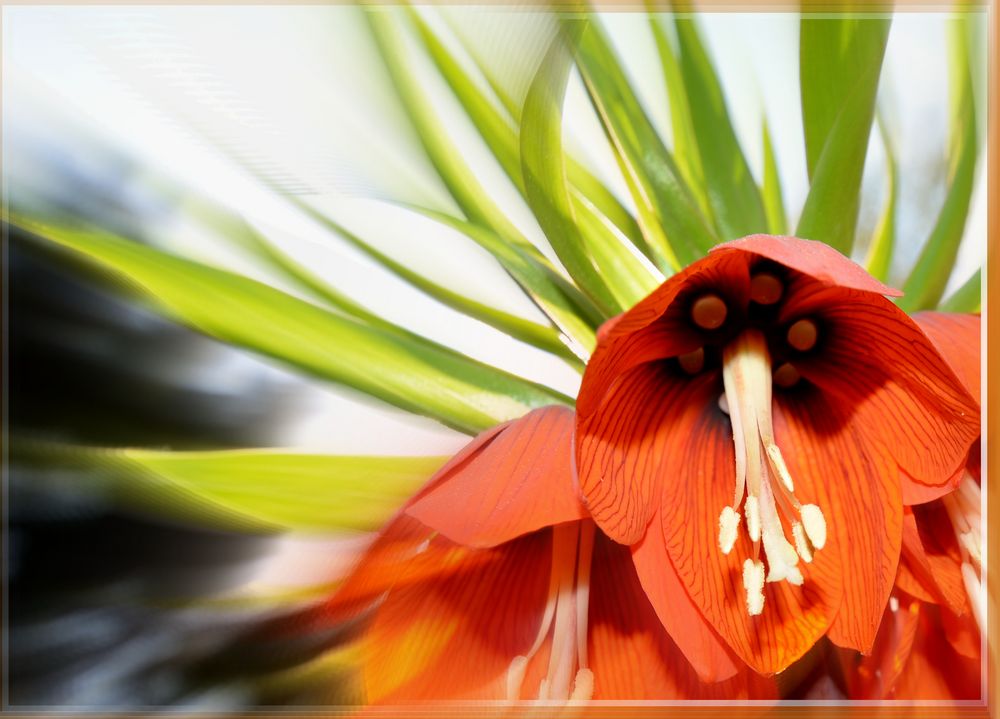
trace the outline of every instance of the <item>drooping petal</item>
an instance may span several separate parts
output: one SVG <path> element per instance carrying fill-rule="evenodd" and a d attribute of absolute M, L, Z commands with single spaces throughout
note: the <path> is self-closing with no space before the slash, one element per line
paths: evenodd
<path fill-rule="evenodd" d="M 899 481 L 894 467 L 885 455 L 869 451 L 840 401 L 815 387 L 804 386 L 778 396 L 780 411 L 776 415 L 775 430 L 799 494 L 804 502 L 814 495 L 825 516 L 827 529 L 826 546 L 816 554 L 817 559 L 827 554 L 840 574 L 843 590 L 842 602 L 827 634 L 834 643 L 867 652 L 872 646 L 897 570 L 902 534 L 902 506 Z"/>
<path fill-rule="evenodd" d="M 938 501 L 905 509 L 902 551 L 900 571 L 897 583 L 902 589 L 926 601 L 945 604 L 952 611 L 959 614 L 970 610 L 961 571 L 962 555 L 946 510 Z"/>
<path fill-rule="evenodd" d="M 840 660 L 848 698 L 854 700 L 873 700 L 893 698 L 900 678 L 907 667 L 919 624 L 921 601 L 901 594 L 887 604 L 871 654 L 863 655 L 854 650 L 840 649 L 836 653 Z"/>
<path fill-rule="evenodd" d="M 516 656 L 527 654 L 537 636 L 548 596 L 551 555 L 551 532 L 543 530 L 491 549 L 462 548 L 439 535 L 402 570 L 400 581 L 379 608 L 364 643 L 364 682 L 368 701 L 378 703 L 400 703 L 432 699 L 506 699 L 507 670 Z M 434 574 L 437 578 L 430 582 L 423 579 Z"/>
<path fill-rule="evenodd" d="M 913 318 L 928 337 L 976 401 L 981 404 L 981 319 L 980 315 L 934 312 L 923 312 L 915 314 Z"/>
<path fill-rule="evenodd" d="M 719 699 L 761 699 L 776 698 L 776 688 L 773 681 L 762 678 L 744 668 L 726 682 L 703 682 L 662 626 L 639 581 L 628 550 L 599 534 L 595 544 L 590 600 L 589 627 L 589 656 L 595 684 L 594 699 L 640 700 Z"/>
<path fill-rule="evenodd" d="M 902 700 L 978 700 L 982 698 L 982 667 L 977 646 L 973 659 L 956 652 L 942 628 L 939 608 L 932 605 L 922 604 L 916 635 L 907 663 L 897 682 L 892 698 Z"/>
<path fill-rule="evenodd" d="M 820 327 L 820 341 L 813 353 L 795 358 L 795 366 L 806 379 L 841 400 L 842 406 L 850 408 L 861 431 L 857 437 L 864 443 L 879 445 L 882 453 L 888 452 L 903 472 L 903 499 L 909 504 L 914 496 L 926 500 L 929 495 L 947 493 L 980 431 L 979 406 L 916 323 L 889 301 L 873 294 L 801 283 L 789 291 L 790 298 L 783 308 L 781 320 L 789 324 L 801 317 L 811 317 Z"/>
<path fill-rule="evenodd" d="M 661 623 L 703 682 L 719 682 L 730 678 L 738 672 L 741 665 L 689 597 L 674 568 L 666 549 L 661 532 L 652 530 L 639 542 L 631 547 L 633 563 L 642 588 Z M 659 528 L 659 517 L 654 517 L 651 523 L 653 527 Z"/>
<path fill-rule="evenodd" d="M 728 418 L 717 408 L 718 386 L 708 382 L 689 382 L 699 390 L 673 406 L 673 423 L 682 428 L 664 448 L 664 465 L 673 468 L 674 481 L 664 483 L 661 501 L 661 531 L 670 560 L 692 601 L 740 659 L 762 674 L 780 672 L 805 653 L 828 629 L 841 603 L 841 558 L 835 537 L 827 539 L 827 547 L 816 553 L 813 563 L 801 567 L 805 582 L 798 588 L 786 582 L 766 583 L 764 609 L 759 616 L 750 617 L 742 577 L 743 560 L 753 556 L 753 547 L 745 530 L 740 531 L 733 550 L 724 555 L 718 546 L 718 520 L 720 509 L 732 503 L 735 468 L 732 436 Z M 827 506 L 827 478 L 835 460 L 822 471 L 796 477 L 796 493 L 802 501 Z M 822 461 L 814 455 L 811 462 Z"/>
<path fill-rule="evenodd" d="M 671 443 L 680 440 L 690 429 L 683 420 L 683 408 L 704 398 L 707 385 L 719 385 L 717 374 L 706 373 L 698 377 L 684 377 L 663 363 L 646 363 L 624 374 L 609 392 L 600 412 L 577 421 L 577 465 L 580 484 L 588 509 L 600 528 L 614 540 L 624 544 L 634 544 L 641 539 L 659 501 L 660 487 L 666 477 L 677 478 L 688 476 L 688 468 L 670 462 L 667 449 Z"/>
<path fill-rule="evenodd" d="M 485 433 L 437 473 L 406 509 L 406 513 L 438 531 L 456 543 L 472 547 L 491 547 L 541 528 L 587 516 L 576 491 L 572 471 L 574 413 L 565 407 L 545 407 L 533 411 L 519 419 Z"/>

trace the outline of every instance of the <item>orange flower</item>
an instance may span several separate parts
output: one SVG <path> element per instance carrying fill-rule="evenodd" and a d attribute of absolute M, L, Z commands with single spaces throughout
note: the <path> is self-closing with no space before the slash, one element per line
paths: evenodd
<path fill-rule="evenodd" d="M 978 699 L 981 695 L 981 631 L 983 612 L 981 549 L 980 445 L 977 440 L 954 481 L 957 488 L 935 500 L 905 508 L 901 559 L 896 584 L 870 657 L 844 651 L 840 653 L 847 694 L 852 699 Z M 922 313 L 914 317 L 978 403 L 980 399 L 980 317 L 973 315 Z"/>
<path fill-rule="evenodd" d="M 761 698 L 774 696 L 774 685 L 744 670 L 723 684 L 703 684 L 661 625 L 639 583 L 628 549 L 610 541 L 588 517 L 574 486 L 572 466 L 573 412 L 551 406 L 483 433 L 439 471 L 382 534 L 324 612 L 328 621 L 358 615 L 378 602 L 362 639 L 364 685 L 368 701 L 390 703 L 432 699 L 553 700 L 677 698 Z"/>
<path fill-rule="evenodd" d="M 793 238 L 756 235 L 723 245 L 669 280 L 638 305 L 603 327 L 578 400 L 576 452 L 581 490 L 596 524 L 613 540 L 631 546 L 639 578 L 662 623 L 705 680 L 730 676 L 735 666 L 730 651 L 765 675 L 783 670 L 826 633 L 838 645 L 870 651 L 897 571 L 905 504 L 949 492 L 979 430 L 979 407 L 916 323 L 884 297 L 895 293 L 827 245 Z"/>

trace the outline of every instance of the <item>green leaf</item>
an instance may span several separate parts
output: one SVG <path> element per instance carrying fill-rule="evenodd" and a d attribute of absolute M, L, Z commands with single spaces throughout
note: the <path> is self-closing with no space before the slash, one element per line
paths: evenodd
<path fill-rule="evenodd" d="M 768 124 L 765 118 L 763 125 L 763 156 L 764 164 L 763 171 L 762 194 L 767 222 L 767 232 L 771 234 L 782 235 L 787 234 L 787 222 L 783 199 L 779 172 Z"/>
<path fill-rule="evenodd" d="M 428 53 L 505 172 L 523 196 L 527 199 L 521 161 L 519 131 L 517 124 L 504 109 L 500 108 L 485 95 L 417 12 L 411 11 L 411 16 Z M 636 246 L 645 251 L 645 244 L 634 218 L 616 197 L 585 167 L 567 154 L 564 158 L 573 204 L 584 203 L 609 221 Z M 596 218 L 596 223 L 606 224 L 603 218 Z M 524 112 L 522 107 L 516 116 L 520 118 Z"/>
<path fill-rule="evenodd" d="M 578 367 L 582 367 L 578 357 L 572 353 L 556 328 L 543 325 L 497 309 L 453 291 L 425 277 L 382 252 L 323 213 L 303 201 L 297 201 L 297 205 L 317 221 L 400 278 L 447 306 L 487 324 L 517 339 L 559 356 Z"/>
<path fill-rule="evenodd" d="M 14 452 L 18 461 L 38 461 L 49 467 L 82 472 L 73 490 L 94 492 L 123 506 L 211 528 L 260 532 L 280 530 L 315 532 L 373 531 L 383 525 L 444 463 L 447 457 L 381 457 L 308 454 L 270 449 L 180 452 L 135 449 L 104 449 L 56 445 L 47 445 Z"/>
<path fill-rule="evenodd" d="M 800 79 L 807 158 L 811 182 L 796 233 L 800 237 L 821 241 L 849 255 L 853 246 L 860 201 L 860 188 L 867 151 L 883 57 L 890 25 L 890 19 L 841 19 L 804 17 L 801 22 L 800 45 Z"/>
<path fill-rule="evenodd" d="M 686 89 L 680 67 L 677 49 L 663 26 L 665 15 L 651 14 L 649 19 L 650 25 L 660 59 L 667 91 L 673 137 L 673 152 L 678 168 L 705 216 L 714 220 L 708 196 Z"/>
<path fill-rule="evenodd" d="M 701 166 L 718 232 L 722 239 L 732 239 L 764 231 L 767 226 L 764 206 L 757 186 L 731 123 L 721 85 L 692 18 L 674 15 L 674 22 L 678 38 L 680 66 Z"/>
<path fill-rule="evenodd" d="M 15 224 L 110 269 L 149 296 L 161 311 L 196 330 L 220 340 L 280 360 L 319 377 L 348 386 L 412 412 L 432 417 L 458 430 L 473 434 L 506 420 L 521 416 L 532 408 L 556 403 L 571 404 L 571 400 L 558 392 L 517 377 L 410 334 L 393 333 L 329 311 L 254 280 L 106 234 L 54 227 L 18 219 Z"/>
<path fill-rule="evenodd" d="M 451 216 L 425 208 L 411 206 L 410 208 L 463 234 L 490 252 L 535 303 L 572 341 L 571 348 L 582 359 L 588 358 L 596 343 L 594 328 L 602 321 L 602 317 L 576 288 L 558 274 L 542 257 L 519 246 L 509 244 L 491 230 Z"/>
<path fill-rule="evenodd" d="M 872 239 L 865 265 L 869 273 L 883 282 L 887 282 L 895 241 L 896 219 L 896 211 L 898 196 L 898 163 L 893 147 L 892 139 L 884 121 L 880 116 L 878 124 L 885 151 L 888 176 L 888 194 L 886 203 Z"/>
<path fill-rule="evenodd" d="M 899 299 L 899 306 L 908 312 L 934 308 L 941 299 L 950 277 L 964 232 L 975 182 L 979 143 L 969 43 L 969 20 L 953 21 L 951 40 L 952 122 L 950 145 L 952 152 L 948 191 L 934 227 L 903 287 L 905 295 Z"/>
<path fill-rule="evenodd" d="M 609 315 L 619 314 L 624 308 L 614 297 L 587 253 L 585 244 L 575 218 L 568 188 L 562 148 L 562 106 L 572 58 L 568 44 L 572 43 L 582 29 L 580 21 L 567 21 L 563 25 L 565 36 L 556 37 L 542 62 L 527 94 L 521 120 L 521 157 L 526 196 L 535 216 L 560 260 L 576 283 Z"/>
<path fill-rule="evenodd" d="M 981 269 L 977 269 L 975 273 L 956 291 L 940 305 L 940 310 L 947 312 L 968 313 L 981 313 Z"/>
<path fill-rule="evenodd" d="M 583 34 L 578 48 L 577 61 L 590 98 L 608 138 L 638 211 L 638 221 L 647 245 L 656 253 L 657 264 L 666 272 L 671 272 L 703 256 L 718 240 L 702 214 L 678 167 L 642 108 L 602 30 L 596 22 L 591 22 Z"/>

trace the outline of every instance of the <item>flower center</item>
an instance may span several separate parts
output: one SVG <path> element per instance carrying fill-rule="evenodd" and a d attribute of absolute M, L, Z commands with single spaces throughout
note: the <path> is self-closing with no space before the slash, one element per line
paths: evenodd
<path fill-rule="evenodd" d="M 772 420 L 772 364 L 764 336 L 758 329 L 745 330 L 723 349 L 723 376 L 726 402 L 732 424 L 735 449 L 736 479 L 733 505 L 723 508 L 719 520 L 719 545 L 725 555 L 732 550 L 738 535 L 741 516 L 738 509 L 742 503 L 745 514 L 746 528 L 753 545 L 753 555 L 744 561 L 743 576 L 748 612 L 752 617 L 763 611 L 765 574 L 759 550 L 762 544 L 767 564 L 766 582 L 786 581 L 797 586 L 804 581 L 797 560 L 811 562 L 815 551 L 823 547 L 826 540 L 826 523 L 820 508 L 812 504 L 801 504 L 795 496 L 793 482 L 781 452 L 775 441 Z M 790 527 L 794 545 L 788 541 L 785 525 Z M 811 342 L 815 344 L 815 325 Z"/>
<path fill-rule="evenodd" d="M 982 628 L 985 615 L 985 596 L 982 578 L 982 532 L 980 487 L 967 471 L 956 490 L 942 498 L 960 546 L 962 555 L 961 571 L 967 593 L 978 625 Z"/>
<path fill-rule="evenodd" d="M 593 672 L 588 668 L 587 641 L 590 572 L 596 525 L 588 521 L 553 526 L 552 557 L 548 600 L 537 637 L 528 654 L 515 657 L 508 669 L 507 680 L 507 701 L 520 700 L 521 689 L 529 663 L 551 633 L 551 647 L 547 673 L 540 683 L 537 698 L 544 701 L 584 701 L 592 698 L 594 685 Z"/>

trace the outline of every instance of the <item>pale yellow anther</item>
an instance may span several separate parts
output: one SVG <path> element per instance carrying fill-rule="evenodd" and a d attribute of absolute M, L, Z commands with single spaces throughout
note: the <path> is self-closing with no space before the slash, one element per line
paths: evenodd
<path fill-rule="evenodd" d="M 899 598 L 892 596 L 889 601 L 889 607 L 891 612 L 898 612 L 900 607 Z"/>
<path fill-rule="evenodd" d="M 577 673 L 574 682 L 574 686 L 570 697 L 570 701 L 588 701 L 593 697 L 594 687 L 594 676 L 592 670 L 585 668 L 581 668 Z"/>
<path fill-rule="evenodd" d="M 813 553 L 806 536 L 802 525 L 799 521 L 792 524 L 792 531 L 795 544 L 796 550 L 801 559 L 807 563 L 811 562 L 813 558 Z"/>
<path fill-rule="evenodd" d="M 795 586 L 800 586 L 804 583 L 804 579 L 798 567 L 789 567 L 786 571 L 785 581 Z"/>
<path fill-rule="evenodd" d="M 702 329 L 711 330 L 719 328 L 725 321 L 728 311 L 726 304 L 719 296 L 712 294 L 706 294 L 697 299 L 691 307 L 691 317 L 694 323 Z"/>
<path fill-rule="evenodd" d="M 743 565 L 743 582 L 746 593 L 747 610 L 750 616 L 759 616 L 763 612 L 764 600 L 763 590 L 764 584 L 764 563 L 747 558 Z"/>
<path fill-rule="evenodd" d="M 704 367 L 705 359 L 704 348 L 699 348 L 689 353 L 679 355 L 677 359 L 680 366 L 684 372 L 692 375 L 701 372 Z"/>
<path fill-rule="evenodd" d="M 753 495 L 749 495 L 746 500 L 744 507 L 746 518 L 747 530 L 751 540 L 755 543 L 760 540 L 761 532 L 761 525 L 759 503 L 758 498 Z"/>
<path fill-rule="evenodd" d="M 824 515 L 818 506 L 811 504 L 805 504 L 801 506 L 800 512 L 805 533 L 814 549 L 818 550 L 824 548 L 827 537 L 827 527 Z"/>
<path fill-rule="evenodd" d="M 506 681 L 506 693 L 507 701 L 516 701 L 520 699 L 521 688 L 525 677 L 528 661 L 526 656 L 521 655 L 515 657 L 512 661 L 508 669 Z"/>
<path fill-rule="evenodd" d="M 719 543 L 722 553 L 728 555 L 734 545 L 737 535 L 738 528 L 740 520 L 740 515 L 731 506 L 726 506 L 720 514 L 719 521 Z"/>
<path fill-rule="evenodd" d="M 800 319 L 790 326 L 787 333 L 787 342 L 795 349 L 803 352 L 810 350 L 815 346 L 818 339 L 818 329 L 814 321 L 810 319 Z"/>
<path fill-rule="evenodd" d="M 770 273 L 758 273 L 751 278 L 750 291 L 750 296 L 751 300 L 759 304 L 766 305 L 772 305 L 780 300 L 783 293 L 783 286 L 780 280 Z"/>

